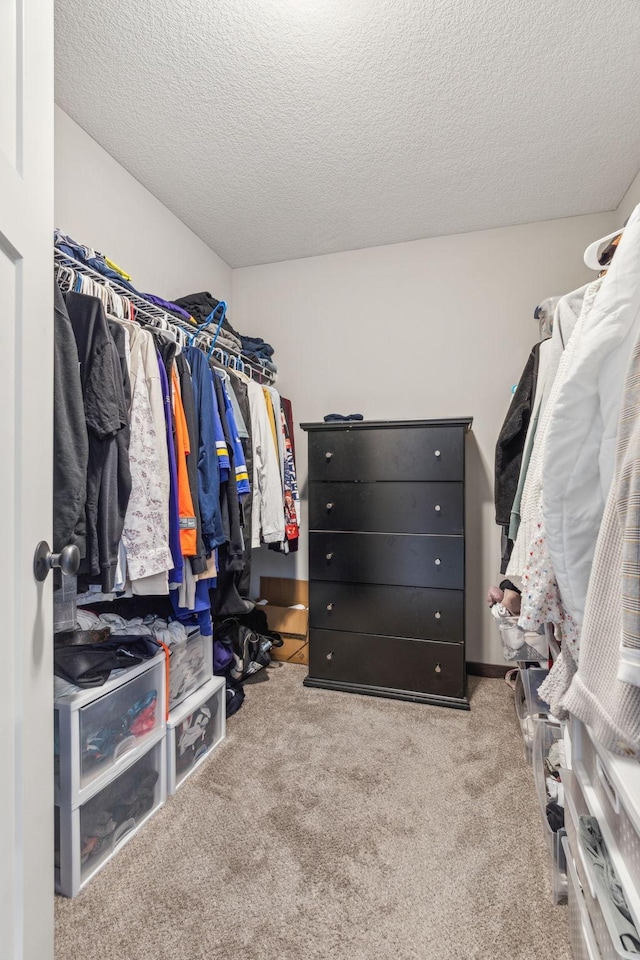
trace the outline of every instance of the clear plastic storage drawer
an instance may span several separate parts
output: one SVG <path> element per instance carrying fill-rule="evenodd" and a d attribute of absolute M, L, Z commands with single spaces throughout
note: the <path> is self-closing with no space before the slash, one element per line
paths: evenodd
<path fill-rule="evenodd" d="M 563 742 L 562 728 L 558 725 L 539 719 L 535 728 L 532 763 L 537 794 L 541 812 L 544 836 L 548 852 L 553 904 L 567 901 L 567 871 L 565 855 L 562 840 L 566 835 L 564 817 L 564 805 L 563 788 L 559 774 L 562 758 L 560 748 Z"/>
<path fill-rule="evenodd" d="M 582 888 L 575 867 L 568 839 L 564 837 L 563 844 L 567 864 L 568 878 L 569 934 L 573 960 L 601 960 L 587 908 Z"/>
<path fill-rule="evenodd" d="M 65 896 L 73 897 L 134 834 L 163 803 L 166 796 L 166 767 L 165 742 L 163 738 L 120 773 L 114 780 L 79 807 L 74 809 L 67 806 L 55 807 L 55 861 L 56 889 Z"/>
<path fill-rule="evenodd" d="M 202 636 L 197 628 L 189 633 L 185 641 L 172 644 L 169 662 L 169 710 L 171 711 L 213 677 L 213 636 Z"/>
<path fill-rule="evenodd" d="M 167 727 L 168 794 L 173 795 L 185 780 L 224 739 L 226 727 L 226 691 L 224 678 L 214 677 L 170 715 Z"/>
<path fill-rule="evenodd" d="M 495 620 L 502 645 L 504 659 L 508 661 L 525 662 L 529 661 L 536 662 L 545 661 L 548 657 L 548 643 L 544 634 L 524 630 L 518 625 L 519 617 L 513 616 Z"/>
<path fill-rule="evenodd" d="M 539 696 L 539 688 L 548 675 L 549 671 L 547 668 L 537 667 L 529 667 L 521 671 L 527 707 L 528 716 L 535 716 L 546 717 L 549 713 L 549 705 Z"/>
<path fill-rule="evenodd" d="M 610 890 L 599 883 L 597 872 L 588 855 L 581 841 L 579 831 L 579 818 L 591 813 L 575 771 L 563 771 L 567 816 L 567 836 L 573 861 L 583 893 L 583 898 L 600 955 L 603 960 L 612 960 L 637 958 L 640 953 L 631 947 L 631 939 L 627 936 L 621 936 L 620 920 Z M 622 889 L 628 902 L 628 889 L 622 883 Z"/>
<path fill-rule="evenodd" d="M 582 771 L 590 787 L 594 791 L 604 819 L 618 848 L 623 854 L 631 883 L 635 889 L 640 891 L 640 818 L 637 813 L 640 802 L 640 766 L 636 760 L 628 760 L 613 756 L 600 745 L 596 745 L 588 729 L 578 721 L 573 720 L 572 735 L 576 744 L 576 762 L 581 763 Z M 616 773 L 621 769 L 628 775 L 625 779 L 626 789 L 621 789 L 622 785 Z"/>
<path fill-rule="evenodd" d="M 57 700 L 55 704 L 54 728 L 56 732 L 56 802 L 77 806 L 102 787 L 117 774 L 118 769 L 127 764 L 132 754 L 141 754 L 165 728 L 165 656 L 163 652 L 154 658 L 127 671 L 120 671 L 100 687 L 80 691 L 70 697 Z"/>

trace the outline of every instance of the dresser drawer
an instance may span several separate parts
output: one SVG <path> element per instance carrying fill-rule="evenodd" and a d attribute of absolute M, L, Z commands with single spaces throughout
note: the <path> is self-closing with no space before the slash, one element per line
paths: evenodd
<path fill-rule="evenodd" d="M 454 535 L 463 535 L 464 488 L 462 483 L 433 483 L 394 481 L 386 482 L 332 482 L 323 483 L 311 482 L 309 488 L 309 529 L 318 530 L 359 531 Z"/>
<path fill-rule="evenodd" d="M 463 481 L 464 431 L 463 427 L 438 427 L 366 429 L 356 427 L 352 429 L 323 430 L 309 433 L 309 475 L 313 480 L 322 481 L 338 480 L 379 481 L 393 480 L 406 481 Z"/>
<path fill-rule="evenodd" d="M 449 644 L 367 634 L 311 629 L 310 634 L 310 659 L 309 674 L 311 678 L 455 698 L 464 698 L 465 676 L 464 647 L 459 644 Z"/>
<path fill-rule="evenodd" d="M 375 533 L 331 533 L 313 532 L 309 534 L 310 554 L 310 579 L 430 587 L 459 590 L 464 588 L 464 539 L 460 537 L 448 537 Z"/>
<path fill-rule="evenodd" d="M 460 591 L 359 583 L 349 584 L 330 581 L 311 581 L 310 586 L 309 622 L 311 628 L 372 633 L 388 636 L 428 639 L 446 642 L 462 642 L 464 638 L 464 593 Z"/>

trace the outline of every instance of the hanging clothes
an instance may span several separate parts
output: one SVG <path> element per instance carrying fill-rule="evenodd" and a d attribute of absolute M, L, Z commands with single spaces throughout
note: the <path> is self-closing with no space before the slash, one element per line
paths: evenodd
<path fill-rule="evenodd" d="M 543 397 L 549 388 L 549 362 L 553 347 L 551 339 L 546 339 L 539 344 L 538 359 L 538 371 L 533 405 L 523 453 L 516 491 L 511 510 L 508 532 L 508 537 L 513 543 L 517 538 L 520 522 L 520 511 L 522 496 L 538 426 Z M 549 298 L 555 301 L 559 298 Z"/>
<path fill-rule="evenodd" d="M 527 555 L 522 574 L 522 604 L 519 624 L 522 629 L 536 631 L 546 623 L 556 624 L 558 638 L 564 641 L 572 651 L 575 660 L 579 633 L 579 623 L 566 608 L 560 593 L 549 552 L 543 512 L 544 489 L 542 480 L 548 430 L 557 404 L 558 397 L 571 369 L 572 360 L 578 351 L 602 282 L 597 279 L 585 292 L 580 315 L 560 359 L 554 381 L 547 397 L 544 416 L 538 427 L 532 457 L 536 456 L 535 488 L 530 498 L 530 515 L 532 519 L 526 526 L 521 526 L 518 536 L 518 544 L 525 533 L 529 536 Z M 515 573 L 509 564 L 508 573 Z"/>
<path fill-rule="evenodd" d="M 561 298 L 557 306 L 548 364 L 537 429 L 522 493 L 520 508 L 520 525 L 506 572 L 509 577 L 521 577 L 529 554 L 529 546 L 533 539 L 538 522 L 542 493 L 542 453 L 550 416 L 549 400 L 552 394 L 558 368 L 565 346 L 569 342 L 583 306 L 585 294 L 589 285 L 585 286 Z"/>
<path fill-rule="evenodd" d="M 297 473 L 295 451 L 295 440 L 293 414 L 291 401 L 281 396 L 281 405 L 284 417 L 285 433 L 285 443 L 287 459 L 285 463 L 285 481 L 287 488 L 291 490 L 296 517 L 295 527 L 291 522 L 287 524 L 285 531 L 290 552 L 298 551 L 299 537 L 299 531 L 301 520 L 300 498 L 297 480 Z M 287 496 L 285 491 L 285 502 Z"/>
<path fill-rule="evenodd" d="M 174 566 L 169 545 L 169 502 L 170 480 L 163 396 L 157 355 L 153 338 L 134 324 L 129 324 L 132 386 L 130 459 L 132 476 L 132 492 L 124 526 L 123 539 L 127 555 L 127 564 L 133 592 L 142 595 L 168 592 L 168 571 Z"/>
<path fill-rule="evenodd" d="M 640 208 L 635 208 L 608 274 L 599 281 L 601 288 L 580 341 L 571 359 L 570 367 L 553 412 L 543 468 L 544 500 L 543 507 L 547 533 L 549 561 L 553 566 L 563 604 L 578 624 L 578 638 L 564 648 L 541 688 L 541 693 L 560 717 L 568 716 L 564 697 L 581 662 L 583 641 L 580 632 L 589 589 L 594 577 L 594 553 L 613 473 L 612 446 L 629 429 L 620 414 L 625 375 L 634 338 L 640 333 L 640 279 L 637 268 L 640 251 Z"/>
<path fill-rule="evenodd" d="M 221 493 L 220 498 L 225 539 L 227 546 L 224 556 L 225 562 L 219 564 L 219 569 L 238 571 L 242 569 L 243 564 L 244 546 L 240 518 L 240 508 L 236 477 L 234 453 L 231 432 L 227 418 L 227 411 L 222 382 L 218 374 L 213 374 L 214 386 L 219 417 L 222 427 L 228 466 L 225 470 L 226 479 L 221 480 Z"/>
<path fill-rule="evenodd" d="M 284 429 L 283 429 L 281 408 L 281 399 L 278 391 L 272 385 L 265 388 L 271 399 L 276 428 L 277 446 L 281 477 L 284 483 L 285 445 Z"/>
<path fill-rule="evenodd" d="M 244 501 L 244 496 L 250 492 L 250 487 L 244 450 L 241 441 L 236 418 L 236 409 L 241 418 L 242 417 L 240 409 L 232 389 L 229 383 L 229 378 L 226 371 L 222 371 L 216 367 L 214 373 L 220 380 L 222 388 L 226 421 L 229 433 L 229 445 L 233 451 L 234 466 L 236 479 L 237 491 L 240 503 Z M 245 426 L 245 435 L 248 435 Z M 231 401 L 233 396 L 235 403 Z"/>
<path fill-rule="evenodd" d="M 87 472 L 89 447 L 77 345 L 65 303 L 58 285 L 54 281 L 54 484 L 53 551 L 59 553 L 66 545 L 77 545 L 82 559 L 86 556 L 86 520 Z"/>
<path fill-rule="evenodd" d="M 270 430 L 278 461 L 280 461 L 280 450 L 278 438 L 278 428 L 272 395 L 270 390 L 267 386 L 262 388 L 266 406 Z"/>
<path fill-rule="evenodd" d="M 158 353 L 158 362 L 163 398 L 170 481 L 169 498 L 169 543 L 173 564 L 169 577 L 170 584 L 181 584 L 183 577 L 183 560 L 180 535 L 178 489 L 178 475 L 174 437 L 174 424 L 169 383 L 162 357 Z"/>
<path fill-rule="evenodd" d="M 621 655 L 621 644 L 638 634 L 640 622 L 638 549 L 640 469 L 640 337 L 638 335 L 625 381 L 616 458 L 615 476 L 611 485 L 595 550 L 582 631 L 578 669 L 562 702 L 563 708 L 589 726 L 592 733 L 603 746 L 615 753 L 640 759 L 640 687 L 619 678 L 628 676 Z"/>
<path fill-rule="evenodd" d="M 565 606 L 578 623 L 582 622 L 590 571 L 597 537 L 614 470 L 616 441 L 625 375 L 634 343 L 640 327 L 640 210 L 639 206 L 631 216 L 608 272 L 599 282 L 600 291 L 587 320 L 585 330 L 572 358 L 571 365 L 557 399 L 550 421 L 543 468 L 544 514 L 548 533 L 549 551 Z"/>
<path fill-rule="evenodd" d="M 86 513 L 87 545 L 86 556 L 79 573 L 99 579 L 103 590 L 109 593 L 113 588 L 118 560 L 118 548 L 124 522 L 123 506 L 128 502 L 131 480 L 125 464 L 119 465 L 117 439 L 118 432 L 128 429 L 128 417 L 119 355 L 108 325 L 101 300 L 72 292 L 66 295 L 65 303 L 77 346 L 88 442 Z"/>
<path fill-rule="evenodd" d="M 132 484 L 129 455 L 130 439 L 130 426 L 127 414 L 126 425 L 117 433 L 115 447 L 108 456 L 117 459 L 118 487 L 118 514 L 126 517 Z M 130 355 L 129 333 L 117 321 L 109 319 L 108 324 L 118 355 L 122 380 L 125 410 L 129 410 L 131 402 L 131 388 L 129 375 Z M 113 586 L 114 590 L 123 589 L 127 574 L 126 552 L 123 546 L 121 532 L 117 548 L 118 559 Z M 114 493 L 105 486 L 101 489 L 102 509 L 107 514 L 110 509 L 109 500 Z"/>
<path fill-rule="evenodd" d="M 496 523 L 501 526 L 509 526 L 514 501 L 522 464 L 522 459 L 536 391 L 540 343 L 536 344 L 530 354 L 519 380 L 497 441 L 495 455 L 495 499 Z"/>
<path fill-rule="evenodd" d="M 176 356 L 176 373 L 179 379 L 179 387 L 189 440 L 189 450 L 186 454 L 187 473 L 192 506 L 196 522 L 196 552 L 190 559 L 191 570 L 195 576 L 202 574 L 206 571 L 207 566 L 200 513 L 198 489 L 199 430 L 195 407 L 193 386 L 190 366 L 183 352 L 182 353 Z"/>
<path fill-rule="evenodd" d="M 300 502 L 297 481 L 297 476 L 289 425 L 285 412 L 285 406 L 281 405 L 281 423 L 284 442 L 284 476 L 285 524 L 285 534 L 288 547 L 292 549 L 293 544 L 297 545 L 299 534 Z"/>
<path fill-rule="evenodd" d="M 212 382 L 213 386 L 213 401 L 217 459 L 220 478 L 220 482 L 227 481 L 231 464 L 230 459 L 230 455 L 225 432 L 222 425 L 222 419 L 220 407 L 220 402 L 224 408 L 224 402 L 220 400 L 218 396 L 214 374 Z"/>
<path fill-rule="evenodd" d="M 192 314 L 180 305 L 156 296 L 138 294 L 124 270 L 101 254 L 57 233 L 58 249 L 108 278 L 112 285 L 104 285 L 88 272 L 60 265 L 58 273 L 74 287 L 80 326 L 89 348 L 84 359 L 73 326 L 73 358 L 63 357 L 64 331 L 59 334 L 56 346 L 70 373 L 75 363 L 83 429 L 87 437 L 87 477 L 80 490 L 82 520 L 91 517 L 90 550 L 85 561 L 86 600 L 106 600 L 118 596 L 166 596 L 171 585 L 171 601 L 177 614 L 190 623 L 196 616 L 202 630 L 211 630 L 211 602 L 220 615 L 244 615 L 255 605 L 249 599 L 251 550 L 262 542 L 286 547 L 297 542 L 299 512 L 290 405 L 288 423 L 278 391 L 265 389 L 236 370 L 219 369 L 197 345 L 180 349 L 172 327 L 141 324 L 146 317 L 134 294 L 181 318 L 175 323 L 191 322 Z M 218 301 L 206 294 L 193 297 L 192 309 L 201 321 Z M 261 366 L 271 365 L 272 348 L 250 337 Z M 221 346 L 240 347 L 239 338 L 226 319 Z M 81 459 L 82 443 L 76 443 L 74 453 Z M 127 295 L 118 293 L 118 285 L 126 286 Z M 134 320 L 140 308 L 141 323 Z"/>
<path fill-rule="evenodd" d="M 244 568 L 237 580 L 237 589 L 241 597 L 248 597 L 251 591 L 252 536 L 253 472 L 254 459 L 253 450 L 253 440 L 251 432 L 251 418 L 248 394 L 247 379 L 237 372 L 230 376 L 230 384 L 241 412 L 245 427 L 246 436 L 240 435 L 250 487 L 250 493 L 243 498 L 242 506 L 243 522 L 243 535 L 245 543 L 244 562 Z"/>
<path fill-rule="evenodd" d="M 200 508 L 203 540 L 206 553 L 210 553 L 225 540 L 220 505 L 220 478 L 216 442 L 213 390 L 213 377 L 204 354 L 197 347 L 189 347 L 184 351 L 191 368 L 195 408 L 198 426 L 199 440 L 198 465 L 198 496 Z"/>
<path fill-rule="evenodd" d="M 234 418 L 236 424 L 238 437 L 242 440 L 246 440 L 251 436 L 234 387 L 238 381 L 236 376 L 225 373 L 225 377 L 224 381 L 233 410 Z"/>
<path fill-rule="evenodd" d="M 282 488 L 278 461 L 276 451 L 277 445 L 274 441 L 265 398 L 263 390 L 251 379 L 247 384 L 253 444 L 253 453 L 252 536 L 251 541 L 252 547 L 260 547 L 261 538 L 266 543 L 283 542 L 285 535 L 285 531 Z"/>

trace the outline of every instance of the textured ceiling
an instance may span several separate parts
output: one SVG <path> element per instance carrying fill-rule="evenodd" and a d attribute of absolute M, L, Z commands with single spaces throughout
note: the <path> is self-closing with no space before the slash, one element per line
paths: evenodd
<path fill-rule="evenodd" d="M 233 267 L 611 209 L 615 207 L 640 166 L 640 3 L 636 0 L 535 0 L 145 0 L 56 0 L 57 101 L 63 109 Z"/>

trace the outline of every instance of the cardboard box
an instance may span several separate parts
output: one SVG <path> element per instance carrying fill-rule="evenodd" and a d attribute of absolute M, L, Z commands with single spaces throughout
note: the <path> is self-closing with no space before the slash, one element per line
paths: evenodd
<path fill-rule="evenodd" d="M 309 648 L 308 639 L 303 639 L 282 635 L 283 647 L 273 647 L 271 651 L 271 656 L 273 660 L 309 665 Z"/>
<path fill-rule="evenodd" d="M 281 578 L 262 577 L 260 581 L 260 599 L 265 599 L 270 602 L 261 608 L 265 612 L 270 629 L 281 634 L 284 643 L 282 647 L 272 648 L 271 655 L 274 660 L 308 664 L 308 611 L 309 595 L 308 582 Z M 290 609 L 295 604 L 304 604 L 305 609 Z"/>

